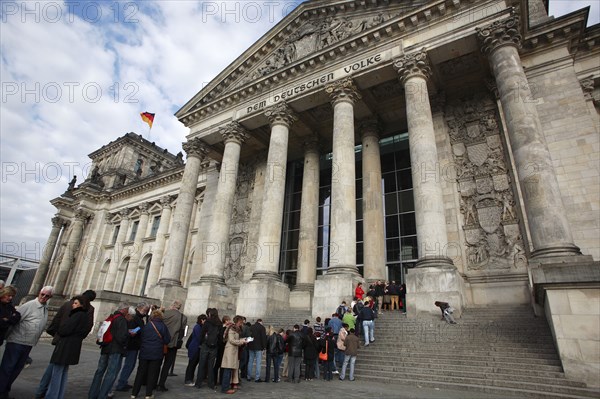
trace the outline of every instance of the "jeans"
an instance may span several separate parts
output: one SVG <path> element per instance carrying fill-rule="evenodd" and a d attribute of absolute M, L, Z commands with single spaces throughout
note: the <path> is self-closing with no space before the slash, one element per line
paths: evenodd
<path fill-rule="evenodd" d="M 61 399 L 64 397 L 65 389 L 67 384 L 68 376 L 68 372 L 69 366 L 65 365 L 53 364 L 52 372 L 50 381 L 45 397 L 47 399 Z"/>
<path fill-rule="evenodd" d="M 120 390 L 125 388 L 128 384 L 128 380 L 131 374 L 135 367 L 138 355 L 139 350 L 128 350 L 125 358 L 123 364 L 118 380 L 115 387 L 116 390 Z"/>
<path fill-rule="evenodd" d="M 319 359 L 318 356 L 315 360 L 314 373 L 314 377 L 315 379 L 319 379 L 320 371 Z"/>
<path fill-rule="evenodd" d="M 209 348 L 207 345 L 203 344 L 200 349 L 200 354 L 198 374 L 195 385 L 196 387 L 200 388 L 204 379 L 204 377 L 207 373 L 208 379 L 208 387 L 214 390 L 215 384 L 215 379 L 214 366 L 216 361 L 217 353 L 217 348 Z"/>
<path fill-rule="evenodd" d="M 255 376 L 254 380 L 259 380 L 260 378 L 261 365 L 262 355 L 262 350 L 249 350 L 249 359 L 247 369 L 247 379 L 250 380 L 252 379 L 252 368 L 256 360 Z"/>
<path fill-rule="evenodd" d="M 122 364 L 122 355 L 118 352 L 113 354 L 101 354 L 98 362 L 98 366 L 88 393 L 88 399 L 106 399 L 116 379 Z"/>
<path fill-rule="evenodd" d="M 333 371 L 335 371 L 339 369 L 342 365 L 344 359 L 345 353 L 344 351 L 340 350 L 336 347 L 335 349 L 334 356 L 334 367 Z"/>
<path fill-rule="evenodd" d="M 273 363 L 274 375 L 273 382 L 279 382 L 279 372 L 281 364 L 283 360 L 283 354 L 271 354 L 267 353 L 266 360 L 266 373 L 265 382 L 270 382 L 270 373 L 271 363 Z"/>
<path fill-rule="evenodd" d="M 365 342 L 365 346 L 369 345 L 370 341 L 374 341 L 374 321 L 372 320 L 364 320 L 363 323 L 363 327 Z"/>
<path fill-rule="evenodd" d="M 340 378 L 342 380 L 345 378 L 346 370 L 348 363 L 350 363 L 349 378 L 350 382 L 354 380 L 354 370 L 356 358 L 356 356 L 346 355 L 345 356 Z"/>
<path fill-rule="evenodd" d="M 5 345 L 5 351 L 0 366 L 0 397 L 7 396 L 11 389 L 12 384 L 23 369 L 27 358 L 33 346 L 24 345 L 11 342 L 7 342 Z"/>
<path fill-rule="evenodd" d="M 49 363 L 39 384 L 34 397 L 35 399 L 39 399 L 45 396 L 49 386 L 53 371 L 54 364 L 53 363 Z"/>
<path fill-rule="evenodd" d="M 237 372 L 238 371 L 233 369 L 227 368 L 222 368 L 222 375 L 221 392 L 223 393 L 227 392 L 230 388 L 232 373 L 232 372 L 236 371 Z"/>
<path fill-rule="evenodd" d="M 323 379 L 329 381 L 333 380 L 332 379 L 332 373 L 334 369 L 334 363 L 333 359 L 325 362 L 324 371 L 324 375 Z"/>

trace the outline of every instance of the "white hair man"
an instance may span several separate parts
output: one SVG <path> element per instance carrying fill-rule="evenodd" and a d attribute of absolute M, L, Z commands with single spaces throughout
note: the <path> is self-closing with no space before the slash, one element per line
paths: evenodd
<path fill-rule="evenodd" d="M 47 303 L 53 294 L 53 287 L 49 286 L 45 286 L 40 291 L 36 298 L 21 305 L 17 309 L 21 316 L 20 321 L 11 330 L 6 338 L 6 348 L 0 364 L 0 399 L 7 399 L 12 385 L 23 369 L 26 361 L 32 348 L 37 344 L 40 337 L 46 326 L 48 317 Z"/>

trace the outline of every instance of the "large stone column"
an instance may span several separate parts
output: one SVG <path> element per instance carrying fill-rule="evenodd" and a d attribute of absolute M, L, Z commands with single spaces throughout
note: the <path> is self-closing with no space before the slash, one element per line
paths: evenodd
<path fill-rule="evenodd" d="M 361 97 L 352 79 L 346 78 L 328 85 L 325 90 L 331 99 L 334 111 L 333 124 L 333 150 L 331 193 L 331 211 L 329 265 L 326 275 L 315 282 L 315 291 L 313 303 L 313 316 L 328 314 L 343 300 L 350 301 L 353 295 L 354 286 L 362 279 L 356 266 L 356 208 L 355 177 L 354 105 Z"/>
<path fill-rule="evenodd" d="M 134 239 L 134 243 L 130 258 L 129 266 L 125 276 L 125 281 L 123 289 L 123 292 L 129 294 L 134 294 L 133 290 L 140 266 L 143 267 L 140 263 L 143 240 L 145 236 L 149 219 L 148 204 L 146 203 L 139 204 L 140 215 L 137 232 Z"/>
<path fill-rule="evenodd" d="M 159 282 L 160 286 L 177 286 L 181 287 L 181 274 L 183 266 L 185 249 L 188 237 L 190 222 L 195 201 L 199 175 L 202 163 L 205 160 L 208 150 L 200 139 L 193 139 L 183 144 L 183 148 L 187 154 L 187 158 L 176 206 L 173 216 L 173 221 L 170 236 L 168 249 L 164 265 Z"/>
<path fill-rule="evenodd" d="M 200 261 L 199 265 L 193 264 L 201 269 L 200 280 L 188 289 L 188 303 L 186 303 L 186 311 L 195 313 L 204 312 L 207 307 L 214 307 L 222 311 L 233 308 L 234 304 L 232 291 L 225 284 L 223 275 L 228 251 L 229 235 L 240 160 L 241 146 L 248 137 L 248 133 L 244 127 L 236 122 L 232 122 L 222 128 L 220 132 L 225 142 L 225 146 L 219 174 L 218 183 L 211 210 L 206 210 L 210 215 L 207 231 L 201 235 L 202 239 L 196 251 L 195 262 Z"/>
<path fill-rule="evenodd" d="M 569 257 L 573 255 L 580 255 L 580 250 L 574 243 L 551 158 L 543 132 L 541 123 L 529 84 L 522 66 L 518 50 L 521 44 L 518 15 L 514 15 L 504 20 L 497 21 L 486 27 L 477 29 L 477 35 L 482 47 L 482 52 L 487 55 L 497 86 L 498 93 L 505 117 L 508 134 L 517 171 L 517 176 L 522 189 L 523 200 L 528 220 L 532 243 L 534 248 L 533 258 L 558 257 Z"/>
<path fill-rule="evenodd" d="M 69 273 L 73 267 L 74 263 L 83 233 L 85 220 L 90 216 L 87 213 L 79 209 L 74 214 L 71 228 L 71 232 L 67 242 L 66 248 L 55 279 L 53 283 L 54 291 L 54 296 L 66 297 L 66 283 L 69 276 Z"/>
<path fill-rule="evenodd" d="M 385 249 L 384 218 L 381 164 L 379 142 L 379 128 L 377 119 L 373 118 L 361 122 L 359 129 L 361 134 L 362 142 L 362 177 L 363 199 L 362 203 L 363 215 L 363 240 L 364 262 L 363 275 L 366 281 L 387 280 L 385 261 L 386 263 Z"/>
<path fill-rule="evenodd" d="M 27 296 L 25 298 L 27 301 L 35 298 L 44 285 L 44 282 L 48 274 L 50 262 L 54 253 L 60 232 L 66 222 L 59 217 L 54 217 L 52 220 L 52 228 L 50 234 L 43 251 L 38 268 L 35 275 L 34 279 Z"/>
<path fill-rule="evenodd" d="M 463 306 L 462 279 L 452 261 L 447 255 L 447 237 L 443 198 L 440 176 L 435 173 L 439 164 L 427 83 L 432 71 L 425 51 L 420 51 L 395 59 L 394 66 L 405 89 L 406 110 L 409 138 L 409 146 L 412 168 L 412 177 L 417 237 L 419 248 L 419 258 L 416 269 L 410 270 L 407 276 L 407 312 L 410 318 L 421 312 L 433 312 L 437 309 L 432 305 L 435 300 L 450 302 L 460 312 Z"/>
<path fill-rule="evenodd" d="M 115 290 L 117 276 L 119 267 L 121 262 L 124 248 L 123 243 L 127 236 L 130 219 L 129 218 L 130 209 L 125 209 L 120 212 L 122 218 L 116 240 L 114 243 L 111 261 L 104 286 L 104 290 L 112 291 Z"/>
<path fill-rule="evenodd" d="M 162 209 L 160 221 L 152 251 L 152 258 L 145 288 L 146 294 L 157 285 L 165 249 L 166 238 L 169 228 L 172 210 L 172 206 L 171 203 L 173 199 L 169 196 L 160 199 Z"/>
<path fill-rule="evenodd" d="M 290 306 L 299 309 L 312 309 L 312 296 L 316 274 L 318 235 L 319 192 L 320 180 L 320 162 L 318 142 L 316 138 L 311 138 L 304 143 L 305 148 L 304 157 L 300 221 L 300 227 L 298 249 L 298 266 L 296 286 L 290 294 Z"/>
<path fill-rule="evenodd" d="M 238 299 L 237 313 L 249 317 L 260 317 L 279 309 L 286 309 L 289 305 L 289 287 L 280 281 L 280 277 L 278 272 L 279 266 L 281 237 L 283 217 L 287 160 L 289 128 L 297 118 L 287 104 L 282 102 L 270 107 L 265 110 L 265 114 L 269 120 L 271 128 L 271 133 L 267 161 L 267 174 L 265 182 L 258 242 L 259 254 L 254 272 L 250 281 L 242 285 Z"/>

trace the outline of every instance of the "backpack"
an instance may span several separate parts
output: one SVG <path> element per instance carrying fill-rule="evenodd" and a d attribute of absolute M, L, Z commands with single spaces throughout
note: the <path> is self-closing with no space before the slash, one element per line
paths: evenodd
<path fill-rule="evenodd" d="M 118 317 L 123 315 L 118 313 L 116 314 L 112 314 L 107 317 L 102 323 L 99 328 L 97 334 L 97 339 L 96 344 L 103 346 L 108 345 L 113 339 L 111 328 L 113 321 Z"/>
<path fill-rule="evenodd" d="M 346 312 L 346 308 L 342 305 L 341 305 L 336 309 L 336 313 L 340 316 L 339 318 L 341 319 Z"/>
<path fill-rule="evenodd" d="M 283 354 L 285 351 L 285 343 L 282 336 L 280 334 L 276 334 L 278 335 L 275 338 L 276 343 L 275 344 L 275 353 L 278 354 Z"/>
<path fill-rule="evenodd" d="M 220 333 L 220 329 L 219 327 L 212 324 L 210 324 L 210 326 L 207 331 L 205 335 L 205 339 L 204 341 L 209 348 L 216 348 L 218 345 L 218 341 Z"/>

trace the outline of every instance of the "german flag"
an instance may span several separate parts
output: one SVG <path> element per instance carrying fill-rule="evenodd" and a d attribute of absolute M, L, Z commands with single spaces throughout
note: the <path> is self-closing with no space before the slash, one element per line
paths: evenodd
<path fill-rule="evenodd" d="M 151 129 L 152 127 L 155 115 L 154 113 L 145 112 L 141 112 L 140 115 L 143 121 L 147 123 Z"/>

